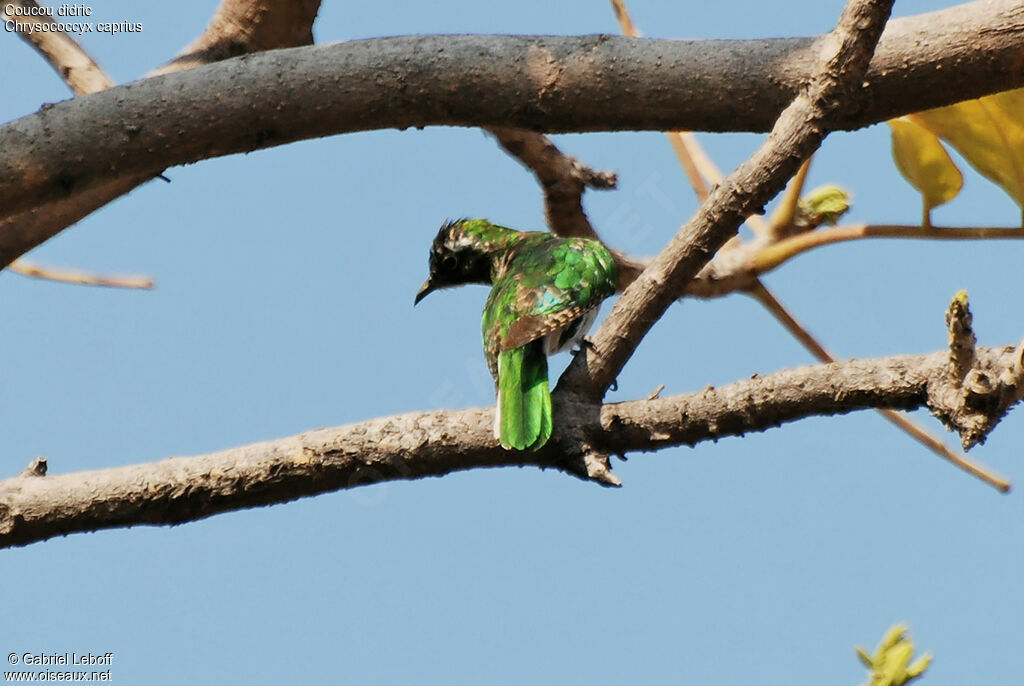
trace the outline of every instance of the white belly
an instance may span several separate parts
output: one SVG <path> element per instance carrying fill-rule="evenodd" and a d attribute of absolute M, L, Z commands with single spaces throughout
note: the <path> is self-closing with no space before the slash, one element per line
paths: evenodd
<path fill-rule="evenodd" d="M 544 341 L 545 354 L 550 355 L 568 350 L 580 344 L 596 319 L 599 308 L 593 308 L 573 322 L 562 328 L 545 336 Z M 576 326 L 578 321 L 578 327 L 569 338 L 562 342 L 562 338 L 570 327 Z"/>

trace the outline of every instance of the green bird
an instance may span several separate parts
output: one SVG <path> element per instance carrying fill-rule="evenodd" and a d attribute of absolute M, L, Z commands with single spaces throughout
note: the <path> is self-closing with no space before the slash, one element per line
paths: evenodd
<path fill-rule="evenodd" d="M 616 291 L 617 269 L 611 252 L 599 241 L 586 238 L 560 238 L 545 232 L 521 232 L 493 224 L 483 219 L 463 219 L 442 224 L 431 248 L 429 277 L 416 295 L 415 304 L 434 290 L 471 283 L 492 285 L 482 315 L 483 346 L 487 364 L 495 381 L 497 400 L 494 434 L 505 448 L 536 450 L 545 444 L 552 434 L 552 408 L 546 357 L 581 342 L 596 317 L 601 302 Z"/>

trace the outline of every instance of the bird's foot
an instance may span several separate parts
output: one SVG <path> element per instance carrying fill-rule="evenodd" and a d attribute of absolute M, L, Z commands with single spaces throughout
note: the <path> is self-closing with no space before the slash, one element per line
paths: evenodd
<path fill-rule="evenodd" d="M 577 347 L 571 350 L 571 352 L 574 356 L 579 354 L 587 350 L 596 350 L 596 346 L 590 339 L 586 338 L 581 338 Z"/>

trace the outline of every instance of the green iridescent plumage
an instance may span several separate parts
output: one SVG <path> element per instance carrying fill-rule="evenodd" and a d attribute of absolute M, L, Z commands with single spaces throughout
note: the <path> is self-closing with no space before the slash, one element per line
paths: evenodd
<path fill-rule="evenodd" d="M 545 444 L 552 432 L 552 408 L 547 372 L 547 355 L 566 349 L 583 338 L 602 301 L 616 290 L 617 273 L 612 255 L 599 241 L 582 238 L 560 238 L 544 232 L 520 232 L 477 219 L 443 224 L 431 249 L 430 276 L 417 295 L 416 302 L 435 289 L 469 283 L 483 283 L 493 285 L 483 311 L 482 329 L 485 358 L 495 379 L 498 402 L 494 432 L 506 448 L 536 449 Z"/>

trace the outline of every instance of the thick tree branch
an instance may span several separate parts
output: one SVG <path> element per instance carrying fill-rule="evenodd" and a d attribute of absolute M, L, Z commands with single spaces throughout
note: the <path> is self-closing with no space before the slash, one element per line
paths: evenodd
<path fill-rule="evenodd" d="M 893 0 L 850 0 L 836 27 L 822 43 L 821 65 L 807 88 L 783 111 L 764 144 L 715 188 L 688 223 L 622 295 L 584 353 L 577 356 L 558 384 L 560 389 L 594 398 L 602 397 L 648 331 L 730 238 L 734 237 L 743 221 L 752 214 L 758 214 L 767 202 L 779 192 L 835 126 L 834 121 L 845 110 L 856 109 L 863 84 L 862 78 L 888 17 Z"/>
<path fill-rule="evenodd" d="M 0 481 L 0 547 L 22 545 L 64 534 L 140 524 L 172 524 L 199 519 L 222 512 L 288 501 L 300 497 L 398 479 L 412 479 L 483 467 L 538 466 L 576 472 L 554 441 L 537 453 L 502 451 L 492 435 L 493 408 L 407 414 L 368 421 L 205 455 L 95 471 L 46 476 L 38 461 L 21 475 Z M 948 372 L 949 352 L 801 367 L 690 394 L 604 405 L 562 403 L 557 407 L 557 432 L 585 431 L 596 447 L 614 454 L 654 450 L 759 431 L 810 416 L 839 414 L 866 408 L 932 408 L 948 425 L 969 430 L 980 406 L 986 408 L 990 429 L 1017 400 L 1023 383 L 1019 351 L 1011 347 L 977 349 L 976 368 L 994 380 L 1016 378 L 1017 387 L 996 381 L 984 397 L 962 394 Z M 959 392 L 962 399 L 958 408 L 948 404 Z"/>
<path fill-rule="evenodd" d="M 272 51 L 126 85 L 44 109 L 0 128 L 0 218 L 124 178 L 150 176 L 169 166 L 325 135 L 377 128 L 433 125 L 508 126 L 554 131 L 637 129 L 765 130 L 814 71 L 824 38 L 756 41 L 655 41 L 605 36 L 578 37 L 418 36 Z M 845 108 L 832 122 L 836 128 L 855 128 L 921 109 L 1024 84 L 1024 8 L 1010 0 L 982 0 L 959 7 L 891 22 L 855 107 Z M 31 248 L 0 231 L 0 265 Z"/>

